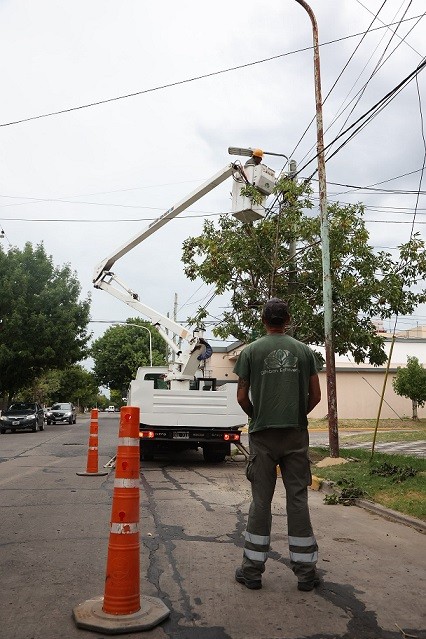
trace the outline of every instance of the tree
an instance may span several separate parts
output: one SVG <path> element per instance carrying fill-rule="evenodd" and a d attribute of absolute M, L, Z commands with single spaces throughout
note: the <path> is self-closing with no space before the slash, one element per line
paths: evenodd
<path fill-rule="evenodd" d="M 320 222 L 308 212 L 312 207 L 310 187 L 284 178 L 277 184 L 277 197 L 281 198 L 278 209 L 256 223 L 240 223 L 230 215 L 221 215 L 217 226 L 210 220 L 205 221 L 202 235 L 187 239 L 183 245 L 183 261 L 186 275 L 192 280 L 200 277 L 206 284 L 214 285 L 216 294 L 231 293 L 231 308 L 225 312 L 214 333 L 223 338 L 232 336 L 243 341 L 251 341 L 263 332 L 259 309 L 268 298 L 275 296 L 288 300 L 293 317 L 294 336 L 306 343 L 322 345 L 324 340 Z M 377 333 L 372 318 L 390 318 L 394 313 L 409 314 L 426 299 L 426 290 L 412 291 L 426 275 L 426 255 L 423 242 L 416 233 L 408 243 L 399 246 L 399 260 L 393 260 L 391 254 L 384 251 L 376 252 L 368 243 L 369 236 L 364 222 L 362 205 L 348 205 L 330 204 L 328 208 L 330 224 L 330 254 L 332 273 L 335 349 L 340 354 L 352 353 L 355 362 L 368 360 L 377 366 L 387 361 L 382 338 Z M 191 323 L 202 321 L 207 315 L 206 309 L 200 308 L 195 317 L 188 319 Z M 292 261 L 288 245 L 296 241 L 296 261 Z"/>
<path fill-rule="evenodd" d="M 29 387 L 20 391 L 18 397 L 24 401 L 36 400 L 43 404 L 50 405 L 55 402 L 63 402 L 68 401 L 73 403 L 80 407 L 96 405 L 99 392 L 99 388 L 93 373 L 85 369 L 81 365 L 77 364 L 68 367 L 62 370 L 52 370 L 45 373 L 34 381 Z"/>
<path fill-rule="evenodd" d="M 17 390 L 29 386 L 41 373 L 54 368 L 61 369 L 82 359 L 86 353 L 86 346 L 89 339 L 87 328 L 89 319 L 90 299 L 79 300 L 81 288 L 76 275 L 68 264 L 61 267 L 55 267 L 51 257 L 47 255 L 42 244 L 34 247 L 28 242 L 23 250 L 12 248 L 6 253 L 0 246 L 0 317 L 2 321 L 2 329 L 0 333 L 0 393 L 8 395 L 9 402 Z"/>
<path fill-rule="evenodd" d="M 82 365 L 77 364 L 60 371 L 60 386 L 55 392 L 52 398 L 52 402 L 70 401 L 80 407 L 91 406 L 95 406 L 99 392 L 99 387 L 93 372 L 86 370 Z"/>
<path fill-rule="evenodd" d="M 426 371 L 419 362 L 418 358 L 408 356 L 406 368 L 398 367 L 396 375 L 392 382 L 394 390 L 398 395 L 409 398 L 412 402 L 412 420 L 418 420 L 417 409 L 418 406 L 422 407 L 426 402 Z"/>
<path fill-rule="evenodd" d="M 116 408 L 120 408 L 124 405 L 126 405 L 126 403 L 123 399 L 123 393 L 118 390 L 111 390 L 110 395 L 110 403 L 114 405 Z"/>
<path fill-rule="evenodd" d="M 92 345 L 91 354 L 94 360 L 94 367 L 93 372 L 98 383 L 110 389 L 117 390 L 121 393 L 126 391 L 139 366 L 150 366 L 149 337 L 148 328 L 152 336 L 152 351 L 153 365 L 165 365 L 164 352 L 165 354 L 164 341 L 151 324 L 138 318 L 127 318 L 126 324 L 114 326 L 107 329 L 102 337 L 98 338 Z M 136 324 L 147 328 L 139 328 L 131 324 Z"/>

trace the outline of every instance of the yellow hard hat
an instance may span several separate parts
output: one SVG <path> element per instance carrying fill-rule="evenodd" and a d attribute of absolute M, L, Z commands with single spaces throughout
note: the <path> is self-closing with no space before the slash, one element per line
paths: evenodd
<path fill-rule="evenodd" d="M 252 156 L 257 157 L 263 158 L 264 153 L 263 152 L 261 149 L 253 149 L 252 152 Z"/>

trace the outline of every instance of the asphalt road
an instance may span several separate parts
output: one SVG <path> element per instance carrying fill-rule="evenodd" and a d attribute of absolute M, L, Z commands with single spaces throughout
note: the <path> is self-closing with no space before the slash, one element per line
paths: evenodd
<path fill-rule="evenodd" d="M 313 593 L 300 593 L 289 567 L 282 484 L 278 484 L 274 500 L 272 545 L 262 591 L 250 591 L 234 581 L 234 572 L 241 559 L 246 516 L 250 501 L 249 486 L 244 476 L 244 458 L 238 457 L 221 465 L 205 464 L 201 454 L 192 452 L 175 458 L 166 457 L 144 464 L 141 470 L 141 594 L 159 597 L 172 611 L 167 621 L 144 633 L 120 635 L 129 639 L 141 635 L 149 639 L 399 639 L 404 633 L 425 639 L 424 594 L 426 567 L 425 536 L 409 527 L 382 518 L 355 507 L 326 506 L 320 493 L 310 492 L 312 519 L 320 547 L 319 569 L 325 583 Z M 44 432 L 0 435 L 0 577 L 0 639 L 101 639 L 106 634 L 78 629 L 72 618 L 72 609 L 79 603 L 103 594 L 114 476 L 113 470 L 105 477 L 80 477 L 76 473 L 86 468 L 89 417 L 80 417 L 76 425 L 51 425 Z M 99 469 L 116 453 L 119 415 L 99 414 Z"/>

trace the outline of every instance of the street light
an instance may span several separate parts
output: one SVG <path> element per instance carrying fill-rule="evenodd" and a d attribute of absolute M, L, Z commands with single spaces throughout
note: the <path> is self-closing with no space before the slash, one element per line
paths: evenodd
<path fill-rule="evenodd" d="M 248 157 L 252 157 L 254 151 L 258 151 L 261 149 L 254 149 L 250 147 L 249 148 L 233 147 L 228 147 L 228 153 L 232 155 L 239 155 Z M 288 162 L 288 157 L 284 154 L 265 151 L 261 150 L 263 155 L 269 155 L 279 157 L 284 157 Z"/>
<path fill-rule="evenodd" d="M 333 331 L 333 313 L 332 290 L 330 259 L 329 232 L 329 224 L 327 210 L 326 181 L 324 150 L 322 104 L 320 71 L 318 33 L 316 18 L 310 6 L 303 0 L 296 0 L 307 12 L 311 20 L 313 33 L 314 65 L 317 134 L 317 153 L 319 190 L 322 254 L 323 282 L 324 329 L 325 345 L 329 432 L 330 453 L 331 457 L 339 457 L 336 386 L 336 379 Z"/>
<path fill-rule="evenodd" d="M 147 331 L 149 335 L 149 343 L 150 363 L 150 367 L 154 366 L 153 365 L 152 346 L 152 334 L 150 329 L 145 326 L 140 324 L 132 323 L 121 321 L 97 320 L 91 320 L 90 323 L 104 323 L 116 325 L 120 325 L 131 326 L 143 329 Z"/>

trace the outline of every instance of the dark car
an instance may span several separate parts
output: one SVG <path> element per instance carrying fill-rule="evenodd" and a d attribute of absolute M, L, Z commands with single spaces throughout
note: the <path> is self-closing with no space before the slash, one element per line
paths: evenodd
<path fill-rule="evenodd" d="M 35 432 L 38 430 L 42 431 L 44 428 L 44 412 L 42 407 L 40 404 L 33 402 L 28 403 L 20 402 L 11 405 L 7 410 L 3 412 L 0 418 L 0 433 L 3 434 L 8 430 L 14 432 L 17 430 L 25 430 L 29 429 Z"/>
<path fill-rule="evenodd" d="M 48 425 L 52 424 L 61 423 L 76 424 L 76 409 L 72 403 L 65 403 L 55 403 L 46 414 L 46 421 Z"/>

